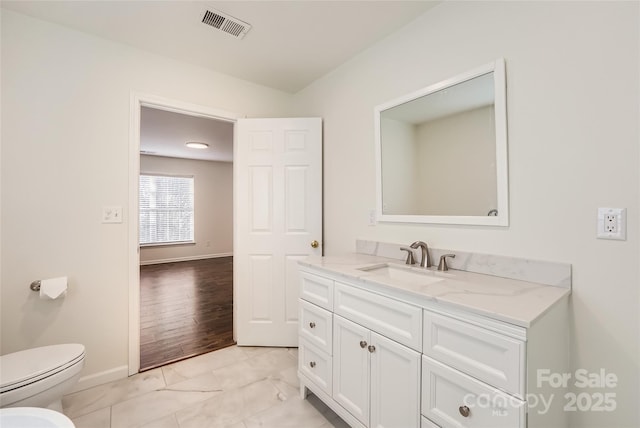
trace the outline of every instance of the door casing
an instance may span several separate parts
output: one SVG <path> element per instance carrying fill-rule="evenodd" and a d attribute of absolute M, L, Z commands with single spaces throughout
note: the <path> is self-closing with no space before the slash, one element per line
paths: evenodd
<path fill-rule="evenodd" d="M 197 105 L 149 94 L 132 92 L 130 98 L 129 173 L 128 171 L 129 190 L 128 203 L 129 207 L 128 218 L 128 287 L 129 295 L 128 372 L 129 376 L 138 373 L 140 368 L 140 289 L 139 266 L 140 262 L 139 249 L 139 184 L 140 162 L 140 120 L 142 107 L 149 107 L 192 116 L 196 116 L 231 122 L 234 124 L 234 153 L 236 148 L 235 123 L 240 115 L 230 112 L 205 106 Z M 234 318 L 234 340 L 236 335 Z"/>

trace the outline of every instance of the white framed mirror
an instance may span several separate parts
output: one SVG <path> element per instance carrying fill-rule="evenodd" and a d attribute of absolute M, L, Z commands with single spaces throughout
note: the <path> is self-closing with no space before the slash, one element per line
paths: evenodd
<path fill-rule="evenodd" d="M 508 174 L 505 64 L 502 58 L 490 63 L 408 94 L 375 107 L 375 125 L 377 192 L 377 220 L 383 222 L 397 222 L 508 226 Z"/>

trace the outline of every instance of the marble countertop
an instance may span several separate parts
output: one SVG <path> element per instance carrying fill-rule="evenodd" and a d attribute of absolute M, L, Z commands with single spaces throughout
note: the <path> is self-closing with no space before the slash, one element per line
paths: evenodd
<path fill-rule="evenodd" d="M 398 293 L 407 298 L 415 297 L 418 303 L 423 300 L 441 303 L 493 319 L 528 328 L 552 306 L 570 293 L 570 289 L 458 270 L 451 270 L 442 273 L 430 267 L 426 273 L 417 265 L 410 267 L 398 260 L 383 257 L 360 254 L 348 254 L 343 256 L 312 257 L 299 261 L 300 265 L 321 270 L 336 276 L 358 281 L 363 288 L 370 286 L 375 289 Z M 394 279 L 364 269 L 385 263 L 413 271 L 421 271 L 424 275 L 424 281 L 420 280 L 420 276 L 410 280 Z"/>

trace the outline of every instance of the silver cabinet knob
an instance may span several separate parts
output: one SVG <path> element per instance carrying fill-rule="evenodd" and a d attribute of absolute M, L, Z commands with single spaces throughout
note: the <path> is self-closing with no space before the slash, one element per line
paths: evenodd
<path fill-rule="evenodd" d="M 313 361 L 312 360 L 309 364 L 311 368 L 314 368 L 316 366 L 316 362 Z"/>
<path fill-rule="evenodd" d="M 459 408 L 459 412 L 463 417 L 467 417 L 470 415 L 470 411 L 469 407 L 465 406 L 460 406 Z"/>
<path fill-rule="evenodd" d="M 368 351 L 371 353 L 373 353 L 375 350 L 376 349 L 375 346 L 371 345 L 369 346 L 368 347 Z"/>
<path fill-rule="evenodd" d="M 316 326 L 315 322 L 310 322 L 309 325 L 309 327 L 313 329 L 313 328 L 317 327 Z"/>
<path fill-rule="evenodd" d="M 360 346 L 361 348 L 365 348 L 367 346 L 367 342 L 365 341 L 360 341 Z"/>

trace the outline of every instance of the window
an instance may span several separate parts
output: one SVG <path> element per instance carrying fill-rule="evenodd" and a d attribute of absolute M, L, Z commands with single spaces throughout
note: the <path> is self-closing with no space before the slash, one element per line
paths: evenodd
<path fill-rule="evenodd" d="M 194 177 L 141 174 L 139 190 L 140 219 L 139 232 L 140 245 L 168 244 L 194 242 Z"/>

